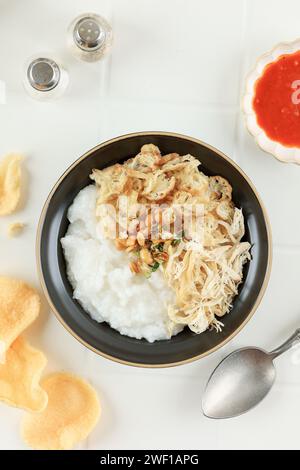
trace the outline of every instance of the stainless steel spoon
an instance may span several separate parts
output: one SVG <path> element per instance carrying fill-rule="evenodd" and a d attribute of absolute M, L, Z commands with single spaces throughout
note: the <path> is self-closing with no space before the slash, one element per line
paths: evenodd
<path fill-rule="evenodd" d="M 274 383 L 276 376 L 276 371 L 273 360 L 291 348 L 295 343 L 300 342 L 300 329 L 297 329 L 293 335 L 285 342 L 281 346 L 269 353 L 261 349 L 252 347 L 240 349 L 230 354 L 217 366 L 210 377 L 205 390 L 202 402 L 203 414 L 210 418 L 219 419 L 233 418 L 240 415 L 255 407 L 268 394 Z"/>

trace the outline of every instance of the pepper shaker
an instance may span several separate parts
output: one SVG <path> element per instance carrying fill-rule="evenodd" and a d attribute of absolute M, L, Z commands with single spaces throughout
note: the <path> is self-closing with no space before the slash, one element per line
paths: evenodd
<path fill-rule="evenodd" d="M 23 80 L 24 87 L 31 97 L 40 100 L 48 100 L 60 97 L 64 92 L 68 85 L 69 80 L 67 72 L 59 62 L 43 54 L 42 54 L 30 59 L 25 66 L 25 72 Z"/>
<path fill-rule="evenodd" d="M 113 38 L 112 29 L 108 22 L 101 16 L 92 13 L 87 13 L 79 16 L 73 20 L 68 29 L 68 44 L 71 51 L 74 56 L 84 61 L 93 62 L 100 60 L 108 53 L 111 47 Z"/>

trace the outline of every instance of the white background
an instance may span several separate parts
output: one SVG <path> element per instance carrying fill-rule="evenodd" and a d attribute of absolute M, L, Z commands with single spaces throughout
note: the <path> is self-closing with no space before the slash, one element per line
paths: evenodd
<path fill-rule="evenodd" d="M 28 332 L 33 344 L 45 351 L 49 360 L 47 371 L 66 370 L 81 374 L 98 389 L 103 409 L 102 418 L 94 432 L 79 448 L 97 449 L 168 448 L 179 449 L 300 448 L 299 428 L 300 408 L 300 365 L 294 351 L 277 360 L 278 374 L 276 385 L 264 403 L 245 416 L 225 422 L 210 421 L 202 416 L 200 404 L 203 388 L 212 368 L 228 353 L 239 346 L 256 345 L 269 349 L 276 346 L 300 324 L 300 291 L 299 196 L 300 168 L 279 162 L 260 151 L 246 131 L 240 109 L 240 101 L 247 73 L 253 66 L 257 57 L 280 41 L 293 40 L 299 36 L 300 0 L 56 0 L 0 0 L 0 79 L 6 83 L 6 104 L 0 104 L 0 155 L 14 150 L 25 154 L 28 184 L 26 203 L 20 213 L 0 220 L 0 252 L 1 274 L 20 277 L 39 287 L 35 265 L 35 232 L 42 205 L 51 187 L 67 166 L 84 152 L 105 139 L 129 132 L 148 130 L 159 130 L 185 133 L 204 140 L 217 147 L 236 160 L 254 182 L 264 201 L 270 216 L 274 241 L 274 260 L 269 288 L 256 314 L 238 337 L 217 353 L 192 364 L 171 369 L 153 370 L 136 369 L 114 363 L 97 356 L 80 345 L 58 322 L 45 304 L 41 317 Z M 76 15 L 88 10 L 102 14 L 112 23 L 115 39 L 112 55 L 104 62 L 86 64 L 70 57 L 65 46 L 67 26 Z M 33 53 L 48 51 L 61 57 L 70 74 L 71 87 L 61 100 L 46 104 L 34 101 L 25 94 L 21 84 L 23 64 Z M 19 422 L 23 412 L 0 404 L 0 449 L 25 448 L 19 436 Z M 25 221 L 29 226 L 19 239 L 7 240 L 6 231 L 9 221 Z"/>

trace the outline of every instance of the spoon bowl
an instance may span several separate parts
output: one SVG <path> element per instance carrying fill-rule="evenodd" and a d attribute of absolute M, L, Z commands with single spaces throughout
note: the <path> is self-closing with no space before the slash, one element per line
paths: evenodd
<path fill-rule="evenodd" d="M 276 370 L 270 355 L 263 350 L 256 348 L 246 348 L 235 351 L 224 359 L 217 367 L 212 374 L 205 391 L 202 403 L 203 412 L 208 417 L 216 419 L 224 419 L 241 415 L 246 411 L 252 408 L 264 398 L 269 392 L 274 383 L 276 376 Z"/>
<path fill-rule="evenodd" d="M 256 406 L 264 399 L 271 389 L 275 381 L 276 375 L 276 370 L 273 361 L 275 359 L 300 341 L 300 329 L 297 329 L 293 335 L 278 348 L 269 353 L 261 349 L 253 347 L 240 349 L 227 356 L 216 368 L 213 372 L 207 384 L 202 401 L 202 407 L 204 415 L 210 418 L 217 419 L 225 419 L 238 416 L 248 411 Z"/>

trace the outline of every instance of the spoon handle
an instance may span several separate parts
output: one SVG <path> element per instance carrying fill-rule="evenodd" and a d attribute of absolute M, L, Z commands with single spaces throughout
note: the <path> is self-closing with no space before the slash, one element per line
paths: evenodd
<path fill-rule="evenodd" d="M 280 346 L 274 350 L 269 353 L 272 357 L 274 359 L 276 358 L 293 347 L 293 346 L 299 342 L 300 342 L 300 329 L 297 329 L 291 337 L 287 340 Z"/>

